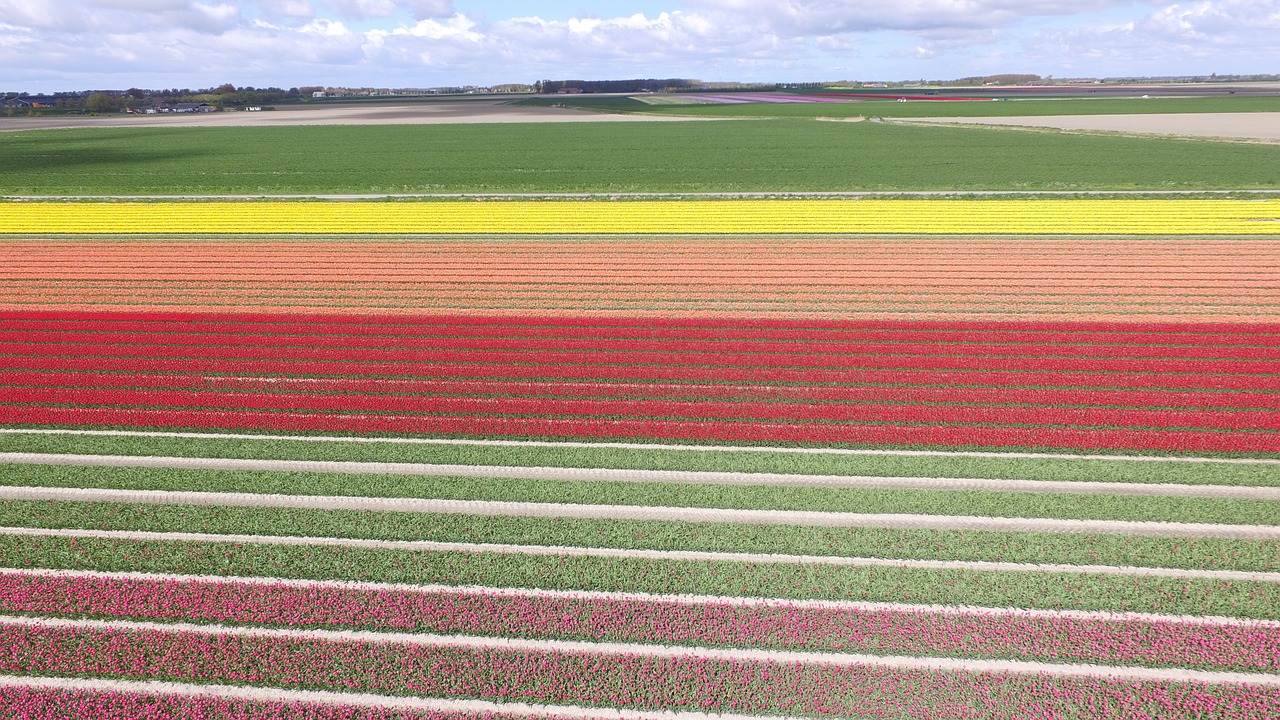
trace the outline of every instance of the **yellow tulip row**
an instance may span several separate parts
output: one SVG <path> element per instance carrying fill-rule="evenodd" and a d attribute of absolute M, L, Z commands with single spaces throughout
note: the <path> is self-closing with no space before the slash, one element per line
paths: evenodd
<path fill-rule="evenodd" d="M 360 202 L 312 201 L 16 202 L 0 203 L 0 234 L 104 234 L 109 233 L 196 234 L 745 234 L 1123 235 L 1280 235 L 1280 200 L 1058 199 L 998 200 L 936 199 L 812 199 L 804 200 L 479 201 Z"/>

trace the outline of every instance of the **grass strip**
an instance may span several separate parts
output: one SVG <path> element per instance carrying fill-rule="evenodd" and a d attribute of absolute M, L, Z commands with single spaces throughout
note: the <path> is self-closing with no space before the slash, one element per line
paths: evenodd
<path fill-rule="evenodd" d="M 0 433 L 0 451 L 13 452 L 391 462 L 411 462 L 478 465 L 796 473 L 804 474 L 1015 479 L 1144 483 L 1208 484 L 1280 487 L 1280 464 L 1244 464 L 1228 462 L 1134 461 L 1119 459 L 1084 459 L 1067 455 L 1057 458 L 1003 458 L 956 456 L 865 455 L 778 452 L 766 450 L 734 451 L 678 449 L 635 449 L 559 446 L 545 447 L 394 442 L 341 442 L 267 439 L 181 438 L 66 434 Z"/>
<path fill-rule="evenodd" d="M 1035 493 L 865 488 L 788 487 L 460 477 L 150 468 L 128 468 L 0 464 L 0 485 L 19 486 L 166 490 L 297 495 L 329 495 L 367 497 L 397 497 L 518 502 L 762 510 L 792 510 L 857 513 L 885 513 L 1003 517 L 1273 525 L 1280 524 L 1280 501 L 1098 494 Z"/>
<path fill-rule="evenodd" d="M 195 574 L 533 588 L 916 603 L 997 607 L 1044 608 L 1280 619 L 1280 587 L 1273 583 L 1153 577 L 875 567 L 806 566 L 737 562 L 716 562 L 450 552 L 422 552 L 330 546 L 295 546 L 209 542 L 113 540 L 90 538 L 0 536 L 0 565 L 11 567 Z"/>
<path fill-rule="evenodd" d="M 1280 542 L 1213 538 L 1179 539 L 1114 535 L 772 526 L 654 521 L 472 516 L 339 510 L 331 511 L 300 509 L 34 501 L 0 502 L 0 526 L 185 532 L 461 542 L 657 550 L 676 550 L 937 560 L 973 560 L 998 562 L 1149 567 L 1267 572 L 1280 571 Z"/>

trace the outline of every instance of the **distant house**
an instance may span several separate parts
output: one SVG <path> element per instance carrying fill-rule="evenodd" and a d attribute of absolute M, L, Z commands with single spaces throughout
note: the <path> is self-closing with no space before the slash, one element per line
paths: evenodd
<path fill-rule="evenodd" d="M 217 108 L 207 103 L 180 102 L 172 104 L 161 108 L 161 112 L 184 113 L 209 112 L 214 112 Z"/>
<path fill-rule="evenodd" d="M 2 106 L 8 108 L 26 109 L 45 108 L 50 108 L 55 107 L 56 102 L 52 99 L 39 96 L 35 97 L 13 97 L 3 98 Z"/>

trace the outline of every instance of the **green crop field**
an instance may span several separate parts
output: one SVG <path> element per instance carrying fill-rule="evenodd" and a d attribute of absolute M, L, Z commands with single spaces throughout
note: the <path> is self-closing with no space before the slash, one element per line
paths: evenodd
<path fill-rule="evenodd" d="M 0 195 L 100 195 L 418 193 L 627 193 L 900 191 L 1227 190 L 1280 188 L 1280 145 L 899 125 L 884 123 L 836 123 L 793 118 L 710 122 L 186 128 L 49 130 L 0 133 Z"/>

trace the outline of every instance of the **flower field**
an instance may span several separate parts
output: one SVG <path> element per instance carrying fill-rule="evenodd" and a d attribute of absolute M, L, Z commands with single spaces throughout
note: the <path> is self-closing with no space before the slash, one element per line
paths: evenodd
<path fill-rule="evenodd" d="M 741 718 L 1210 718 L 1266 720 L 1280 716 L 1280 272 L 1275 201 L 812 201 L 781 202 L 5 203 L 0 266 L 0 715 L 27 718 L 329 718 L 737 720 Z"/>
<path fill-rule="evenodd" d="M 978 342 L 972 327 L 906 323 L 629 321 L 591 322 L 550 317 L 488 318 L 476 325 L 464 317 L 322 317 L 284 321 L 274 315 L 10 313 L 0 337 L 7 422 L 20 425 L 417 434 L 458 437 L 707 441 L 725 442 L 1280 453 L 1280 426 L 1272 393 L 1279 389 L 1280 324 L 1188 329 L 1176 326 L 1057 326 L 1052 332 L 1023 324 L 990 324 Z M 1205 394 L 1213 396 L 1214 408 L 1200 407 Z"/>
<path fill-rule="evenodd" d="M 526 237 L 294 239 L 185 238 L 168 235 L 157 238 L 15 238 L 0 243 L 0 310 L 31 310 L 379 315 L 531 315 L 613 317 L 880 320 L 1214 323 L 1280 323 L 1280 297 L 1276 292 L 1280 247 L 1267 237 L 1033 238 L 984 235 L 972 238 L 711 238 L 642 236 L 610 239 Z"/>
<path fill-rule="evenodd" d="M 969 200 L 809 200 L 557 201 L 463 201 L 352 203 L 259 201 L 59 203 L 39 202 L 4 203 L 0 208 L 4 234 L 202 233 L 263 234 L 627 234 L 913 234 L 1274 235 L 1280 218 L 1280 200 Z"/>

